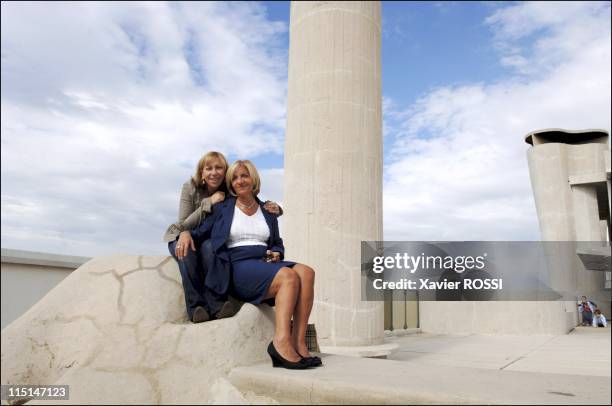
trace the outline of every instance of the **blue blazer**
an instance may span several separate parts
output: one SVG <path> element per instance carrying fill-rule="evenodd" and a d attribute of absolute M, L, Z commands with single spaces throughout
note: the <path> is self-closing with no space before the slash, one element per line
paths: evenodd
<path fill-rule="evenodd" d="M 193 240 L 202 241 L 210 238 L 213 254 L 213 258 L 209 258 L 207 262 L 207 274 L 205 280 L 205 286 L 221 295 L 227 294 L 231 277 L 231 264 L 229 252 L 226 243 L 228 241 L 235 209 L 236 197 L 230 196 L 223 201 L 214 205 L 211 214 L 196 228 L 190 231 Z M 277 216 L 266 211 L 263 207 L 263 202 L 256 198 L 270 231 L 270 236 L 268 240 L 268 249 L 281 253 L 281 261 L 284 257 L 284 245 L 279 233 Z"/>

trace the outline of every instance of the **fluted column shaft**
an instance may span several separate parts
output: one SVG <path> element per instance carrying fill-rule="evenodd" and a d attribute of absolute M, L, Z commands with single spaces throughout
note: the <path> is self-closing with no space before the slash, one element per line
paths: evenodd
<path fill-rule="evenodd" d="M 316 324 L 319 341 L 324 345 L 341 346 L 379 344 L 383 339 L 383 303 L 361 301 L 360 261 L 360 241 L 365 240 L 382 240 L 382 126 L 381 73 L 380 49 L 381 41 L 381 2 L 292 2 L 291 10 L 287 124 L 285 147 L 285 170 L 283 231 L 288 257 L 310 265 L 316 270 L 315 303 L 311 318 Z"/>

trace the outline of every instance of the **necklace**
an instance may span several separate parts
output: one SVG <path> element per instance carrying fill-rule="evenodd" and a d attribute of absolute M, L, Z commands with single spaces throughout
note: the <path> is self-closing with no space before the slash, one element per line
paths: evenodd
<path fill-rule="evenodd" d="M 236 200 L 236 202 L 239 208 L 244 211 L 245 210 L 249 210 L 254 207 L 257 202 L 254 199 L 249 205 L 245 205 L 238 200 Z"/>

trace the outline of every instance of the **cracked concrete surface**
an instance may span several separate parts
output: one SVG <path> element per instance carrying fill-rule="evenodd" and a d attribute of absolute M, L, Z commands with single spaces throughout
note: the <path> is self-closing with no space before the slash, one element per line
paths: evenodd
<path fill-rule="evenodd" d="M 266 305 L 258 307 L 246 304 L 234 318 L 198 324 L 189 323 L 186 316 L 182 286 L 177 265 L 170 256 L 115 256 L 94 258 L 75 271 L 21 317 L 2 330 L 1 383 L 31 385 L 60 384 L 70 385 L 70 400 L 64 403 L 145 404 L 176 403 L 195 404 L 218 403 L 274 403 L 269 399 L 238 391 L 225 378 L 233 367 L 250 365 L 267 360 L 266 347 L 274 335 L 273 310 Z"/>

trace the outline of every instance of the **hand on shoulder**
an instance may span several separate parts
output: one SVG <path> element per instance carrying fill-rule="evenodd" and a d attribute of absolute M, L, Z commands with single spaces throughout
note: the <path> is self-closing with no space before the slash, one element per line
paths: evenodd
<path fill-rule="evenodd" d="M 225 193 L 221 191 L 217 191 L 210 197 L 211 199 L 212 204 L 215 204 L 221 202 L 225 200 Z"/>

